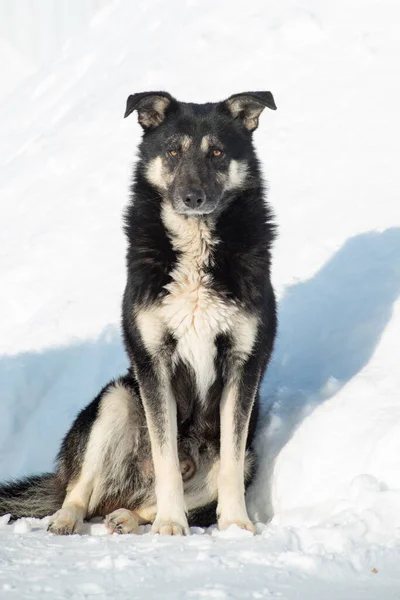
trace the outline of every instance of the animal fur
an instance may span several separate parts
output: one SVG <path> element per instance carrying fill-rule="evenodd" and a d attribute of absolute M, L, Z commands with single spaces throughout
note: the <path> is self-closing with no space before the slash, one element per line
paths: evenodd
<path fill-rule="evenodd" d="M 128 98 L 125 116 L 136 110 L 144 133 L 134 174 L 131 199 L 125 215 L 125 231 L 128 239 L 127 280 L 122 313 L 124 340 L 131 365 L 128 374 L 108 384 L 78 416 L 61 445 L 54 473 L 0 485 L 0 514 L 10 512 L 13 517 L 51 515 L 49 530 L 60 535 L 79 532 L 84 519 L 97 515 L 105 516 L 109 532 L 135 533 L 141 523 L 151 522 L 153 532 L 178 535 L 187 533 L 189 524 L 208 525 L 218 520 L 220 529 L 235 523 L 244 529 L 254 530 L 246 512 L 244 491 L 254 472 L 255 460 L 252 445 L 258 413 L 260 383 L 272 351 L 276 329 L 275 297 L 270 279 L 270 249 L 275 233 L 251 136 L 265 107 L 276 108 L 270 92 L 239 93 L 220 103 L 192 104 L 179 102 L 165 92 L 138 93 Z"/>

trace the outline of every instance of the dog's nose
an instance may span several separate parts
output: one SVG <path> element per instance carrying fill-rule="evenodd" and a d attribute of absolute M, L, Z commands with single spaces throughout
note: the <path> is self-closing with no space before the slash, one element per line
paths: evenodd
<path fill-rule="evenodd" d="M 191 209 L 200 209 L 204 203 L 206 198 L 204 192 L 198 189 L 191 189 L 187 190 L 183 197 L 184 204 Z"/>

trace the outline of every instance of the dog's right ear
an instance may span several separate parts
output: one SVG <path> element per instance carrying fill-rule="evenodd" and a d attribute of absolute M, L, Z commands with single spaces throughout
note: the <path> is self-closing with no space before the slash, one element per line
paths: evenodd
<path fill-rule="evenodd" d="M 138 121 L 144 130 L 152 129 L 160 125 L 164 119 L 168 108 L 170 107 L 171 103 L 176 103 L 176 101 L 168 92 L 144 92 L 131 95 L 128 97 L 124 117 L 125 118 L 131 114 L 134 110 L 138 110 Z"/>
<path fill-rule="evenodd" d="M 259 92 L 248 92 L 235 94 L 231 96 L 226 100 L 219 104 L 224 110 L 228 110 L 232 117 L 239 120 L 246 130 L 253 132 L 258 126 L 259 117 L 263 110 L 267 107 L 273 110 L 277 109 L 272 93 L 268 91 L 261 91 Z"/>

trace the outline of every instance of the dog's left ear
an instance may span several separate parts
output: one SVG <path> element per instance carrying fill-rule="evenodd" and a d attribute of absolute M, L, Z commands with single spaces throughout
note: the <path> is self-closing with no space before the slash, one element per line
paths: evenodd
<path fill-rule="evenodd" d="M 138 110 L 138 121 L 144 130 L 155 128 L 163 122 L 168 108 L 172 102 L 176 102 L 170 94 L 166 92 L 141 92 L 129 96 L 127 100 L 126 109 L 124 116 L 124 119 L 131 114 L 134 110 Z"/>
<path fill-rule="evenodd" d="M 221 103 L 235 119 L 240 119 L 246 130 L 253 131 L 258 127 L 258 122 L 261 112 L 267 107 L 273 110 L 277 109 L 272 93 L 268 91 L 260 91 L 258 92 L 247 92 L 235 94 L 229 97 L 228 99 Z"/>

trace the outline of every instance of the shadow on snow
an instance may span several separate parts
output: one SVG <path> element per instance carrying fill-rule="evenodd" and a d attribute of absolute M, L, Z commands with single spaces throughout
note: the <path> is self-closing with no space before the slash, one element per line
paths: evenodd
<path fill-rule="evenodd" d="M 288 287 L 279 305 L 279 332 L 272 361 L 262 384 L 262 398 L 266 421 L 261 422 L 257 448 L 262 458 L 256 484 L 249 492 L 251 508 L 263 522 L 272 514 L 270 484 L 272 480 L 274 459 L 289 440 L 300 423 L 314 408 L 335 394 L 369 362 L 391 317 L 394 304 L 400 293 L 400 228 L 391 228 L 381 232 L 368 232 L 350 238 L 314 276 L 308 280 Z M 254 494 L 260 496 L 261 489 L 263 499 L 255 499 Z"/>
<path fill-rule="evenodd" d="M 125 355 L 119 330 L 116 326 L 108 326 L 96 340 L 77 343 L 63 347 L 49 348 L 41 352 L 27 352 L 12 356 L 4 356 L 0 358 L 0 403 L 2 414 L 0 422 L 0 480 L 52 469 L 53 463 L 61 441 L 78 412 L 95 397 L 103 385 L 117 376 L 126 372 L 128 363 Z"/>

